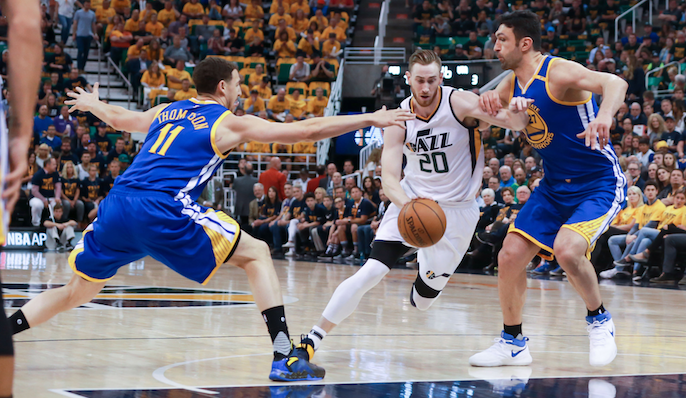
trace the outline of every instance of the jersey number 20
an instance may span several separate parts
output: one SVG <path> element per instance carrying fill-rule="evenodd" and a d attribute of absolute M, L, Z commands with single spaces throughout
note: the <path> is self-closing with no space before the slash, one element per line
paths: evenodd
<path fill-rule="evenodd" d="M 429 154 L 427 153 L 419 154 L 420 170 L 424 172 L 431 173 L 433 172 L 438 173 L 447 173 L 449 170 L 449 168 L 446 156 L 444 152 L 433 152 Z M 424 167 L 427 165 L 427 168 Z"/>
<path fill-rule="evenodd" d="M 157 139 L 151 148 L 150 147 L 149 153 L 156 153 L 161 156 L 165 156 L 166 153 L 172 143 L 183 129 L 183 126 L 178 126 L 169 133 L 171 128 L 172 128 L 173 124 L 169 123 L 164 126 L 161 130 L 159 135 Z M 162 145 L 162 148 L 158 151 L 159 146 Z M 170 135 L 166 140 L 168 134 Z M 164 145 L 161 143 L 164 142 Z"/>

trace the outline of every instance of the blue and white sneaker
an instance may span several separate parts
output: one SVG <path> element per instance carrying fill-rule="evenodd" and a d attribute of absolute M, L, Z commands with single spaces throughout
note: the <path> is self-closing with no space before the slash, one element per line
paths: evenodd
<path fill-rule="evenodd" d="M 302 343 L 293 348 L 290 355 L 286 358 L 279 360 L 273 360 L 272 369 L 269 378 L 275 381 L 283 381 L 287 382 L 294 381 L 311 381 L 322 380 L 325 375 L 325 369 L 310 362 L 314 354 L 313 344 L 304 344 Z M 307 341 L 307 338 L 302 341 Z"/>
<path fill-rule="evenodd" d="M 527 344 L 528 338 L 524 337 L 517 339 L 503 331 L 500 338 L 494 339 L 495 343 L 488 349 L 474 355 L 469 358 L 469 362 L 471 366 L 491 367 L 500 366 L 525 366 L 532 363 L 532 358 Z"/>
<path fill-rule="evenodd" d="M 589 362 L 591 366 L 604 366 L 610 364 L 615 358 L 617 354 L 617 347 L 615 341 L 615 327 L 610 313 L 606 312 L 594 317 L 586 316 L 587 326 L 587 330 L 589 334 L 590 343 Z"/>
<path fill-rule="evenodd" d="M 534 269 L 532 273 L 536 275 L 544 275 L 549 274 L 549 273 L 552 269 L 553 268 L 549 262 L 544 260 L 541 263 L 536 269 Z"/>
<path fill-rule="evenodd" d="M 551 276 L 561 276 L 565 275 L 565 273 L 563 269 L 558 265 L 557 267 L 549 272 Z"/>

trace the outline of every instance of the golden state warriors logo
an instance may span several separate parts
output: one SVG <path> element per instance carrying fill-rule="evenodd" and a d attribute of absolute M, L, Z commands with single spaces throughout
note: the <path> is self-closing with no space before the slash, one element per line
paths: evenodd
<path fill-rule="evenodd" d="M 159 308 L 182 307 L 215 307 L 254 304 L 254 298 L 250 292 L 242 291 L 210 290 L 191 288 L 176 288 L 135 286 L 107 286 L 90 302 L 81 306 L 80 308 L 111 309 L 128 308 Z M 33 297 L 48 289 L 56 288 L 62 286 L 61 284 L 45 284 L 3 283 L 3 289 L 5 308 L 19 308 L 25 304 Z"/>
<path fill-rule="evenodd" d="M 529 123 L 524 132 L 525 132 L 528 142 L 536 149 L 545 149 L 552 141 L 554 134 L 550 132 L 544 119 L 540 115 L 539 108 L 532 104 L 528 107 L 527 112 L 529 116 Z"/>

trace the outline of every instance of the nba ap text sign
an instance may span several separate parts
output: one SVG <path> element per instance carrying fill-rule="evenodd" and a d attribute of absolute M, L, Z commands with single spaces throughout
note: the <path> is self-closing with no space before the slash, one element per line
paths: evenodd
<path fill-rule="evenodd" d="M 47 237 L 44 231 L 28 228 L 14 228 L 9 230 L 6 236 L 5 244 L 1 249 L 18 249 L 41 250 L 45 249 L 45 244 Z"/>

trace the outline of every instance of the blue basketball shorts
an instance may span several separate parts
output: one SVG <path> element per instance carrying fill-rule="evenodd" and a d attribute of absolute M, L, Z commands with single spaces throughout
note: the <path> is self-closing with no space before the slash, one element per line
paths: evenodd
<path fill-rule="evenodd" d="M 514 222 L 510 226 L 508 232 L 515 232 L 539 246 L 541 250 L 539 254 L 544 259 L 552 260 L 554 256 L 554 243 L 557 235 L 561 228 L 566 228 L 576 232 L 586 240 L 589 248 L 588 253 L 593 250 L 596 241 L 608 228 L 623 206 L 626 194 L 626 185 L 621 178 L 609 177 L 583 182 L 568 182 L 564 181 L 551 184 L 544 178 L 532 194 L 530 198 L 518 214 Z"/>
<path fill-rule="evenodd" d="M 205 285 L 223 263 L 227 261 L 235 250 L 240 238 L 240 228 L 238 223 L 226 214 L 193 203 L 186 205 L 166 193 L 119 188 L 115 186 L 99 207 L 97 218 L 84 232 L 83 237 L 69 256 L 69 265 L 76 274 L 89 281 L 102 282 L 113 278 L 119 268 L 149 255 L 185 277 Z"/>

